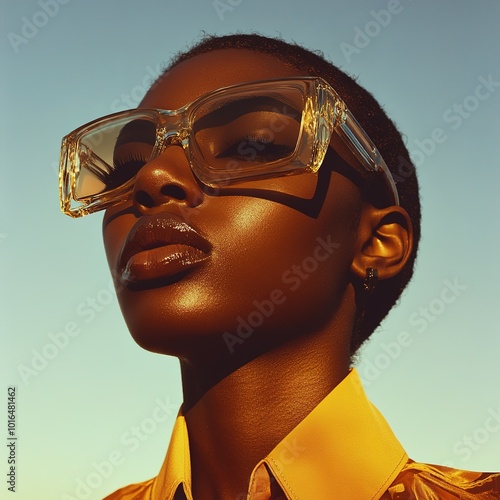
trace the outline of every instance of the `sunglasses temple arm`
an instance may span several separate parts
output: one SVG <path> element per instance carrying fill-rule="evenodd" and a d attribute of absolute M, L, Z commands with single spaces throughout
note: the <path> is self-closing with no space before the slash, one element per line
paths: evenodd
<path fill-rule="evenodd" d="M 342 122 L 336 129 L 336 131 L 345 144 L 358 159 L 366 170 L 383 174 L 385 182 L 394 200 L 394 205 L 399 205 L 399 198 L 396 186 L 392 175 L 388 167 L 377 148 L 369 138 L 367 134 L 348 109 L 344 109 Z"/>

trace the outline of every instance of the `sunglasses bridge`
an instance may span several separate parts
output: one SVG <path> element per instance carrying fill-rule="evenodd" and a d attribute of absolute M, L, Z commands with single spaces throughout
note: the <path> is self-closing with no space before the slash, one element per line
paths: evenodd
<path fill-rule="evenodd" d="M 168 124 L 164 123 L 156 129 L 156 138 L 154 147 L 149 160 L 150 161 L 162 154 L 166 149 L 167 147 L 174 146 L 180 146 L 185 150 L 187 149 L 189 142 L 189 131 L 181 121 L 177 120 L 169 126 Z"/>

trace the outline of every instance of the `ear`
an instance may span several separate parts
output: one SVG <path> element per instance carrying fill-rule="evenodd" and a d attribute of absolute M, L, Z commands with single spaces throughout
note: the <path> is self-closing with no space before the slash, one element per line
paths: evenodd
<path fill-rule="evenodd" d="M 411 252 L 413 244 L 413 234 L 411 222 L 408 213 L 402 208 L 398 206 L 393 206 L 385 208 L 377 208 L 366 202 L 362 209 L 357 238 L 354 257 L 351 266 L 351 271 L 360 278 L 364 279 L 366 275 L 366 269 L 369 267 L 378 269 L 378 279 L 384 279 L 391 278 L 399 273 L 406 263 Z"/>

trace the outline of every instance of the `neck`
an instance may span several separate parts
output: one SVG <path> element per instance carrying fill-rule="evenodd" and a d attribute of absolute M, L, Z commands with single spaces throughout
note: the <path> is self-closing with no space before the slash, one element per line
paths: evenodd
<path fill-rule="evenodd" d="M 352 321 L 340 321 L 336 321 L 313 333 L 298 337 L 258 356 L 230 373 L 209 389 L 192 406 L 187 404 L 186 419 L 189 436 L 194 498 L 245 498 L 251 473 L 255 466 L 348 374 L 350 358 L 348 346 L 352 328 Z M 182 364 L 185 396 L 189 396 L 189 385 L 193 379 L 187 364 Z"/>

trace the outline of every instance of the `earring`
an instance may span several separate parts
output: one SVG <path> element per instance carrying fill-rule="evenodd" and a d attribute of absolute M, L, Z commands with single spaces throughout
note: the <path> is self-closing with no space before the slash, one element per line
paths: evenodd
<path fill-rule="evenodd" d="M 366 269 L 366 276 L 363 282 L 363 286 L 365 291 L 367 294 L 371 294 L 374 292 L 378 279 L 378 270 L 375 268 L 370 267 Z"/>

